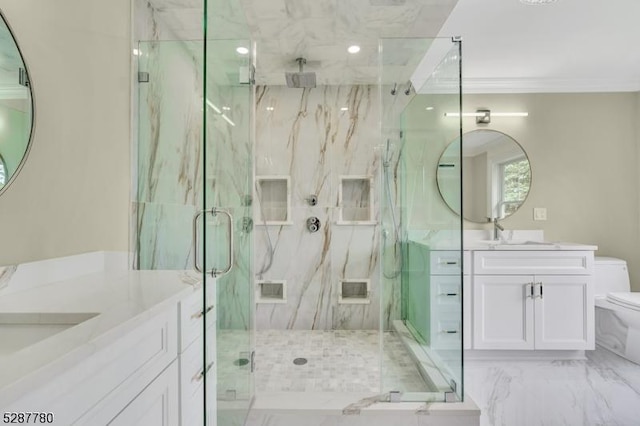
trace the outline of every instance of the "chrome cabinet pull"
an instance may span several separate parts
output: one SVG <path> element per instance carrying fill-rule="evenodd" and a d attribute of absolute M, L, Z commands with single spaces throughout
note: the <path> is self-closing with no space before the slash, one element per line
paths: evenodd
<path fill-rule="evenodd" d="M 194 269 L 200 273 L 205 272 L 199 263 L 199 255 L 198 250 L 199 244 L 198 233 L 198 221 L 203 215 L 209 213 L 214 217 L 220 213 L 225 215 L 228 219 L 229 249 L 228 260 L 228 264 L 225 269 L 220 270 L 213 268 L 206 271 L 207 274 L 210 274 L 214 277 L 219 277 L 225 275 L 230 272 L 233 267 L 234 261 L 234 246 L 233 223 L 233 216 L 226 210 L 215 208 L 200 210 L 194 217 L 193 221 Z"/>
<path fill-rule="evenodd" d="M 532 283 L 528 283 L 527 285 L 529 288 L 529 293 L 530 293 L 528 297 L 535 299 L 534 288 L 534 284 Z"/>
<path fill-rule="evenodd" d="M 214 307 L 214 305 L 211 305 L 207 307 L 205 311 L 201 311 L 191 315 L 191 318 L 194 319 L 199 319 L 205 314 L 210 312 Z"/>
<path fill-rule="evenodd" d="M 195 375 L 192 377 L 192 381 L 194 381 L 198 382 L 202 380 L 206 374 L 211 368 L 213 366 L 213 362 L 209 363 L 206 368 L 201 370 Z"/>
<path fill-rule="evenodd" d="M 540 290 L 540 297 L 542 300 L 543 296 L 543 286 L 542 282 L 540 282 L 538 283 Z"/>

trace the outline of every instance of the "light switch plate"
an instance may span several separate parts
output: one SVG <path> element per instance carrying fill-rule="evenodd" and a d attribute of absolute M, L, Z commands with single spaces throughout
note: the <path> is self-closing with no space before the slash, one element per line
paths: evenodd
<path fill-rule="evenodd" d="M 547 219 L 547 209 L 545 208 L 534 208 L 533 211 L 533 219 L 536 221 L 546 221 Z"/>

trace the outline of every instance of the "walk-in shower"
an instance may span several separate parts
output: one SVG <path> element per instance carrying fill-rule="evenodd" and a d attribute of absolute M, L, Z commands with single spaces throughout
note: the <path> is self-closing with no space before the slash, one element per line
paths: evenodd
<path fill-rule="evenodd" d="M 232 27 L 211 25 L 200 41 L 178 37 L 160 11 L 139 2 L 138 56 L 136 72 L 148 73 L 148 81 L 140 81 L 135 101 L 137 114 L 135 239 L 132 243 L 138 269 L 192 269 L 196 261 L 202 271 L 206 297 L 202 301 L 202 316 L 215 324 L 203 326 L 202 353 L 205 411 L 224 426 L 246 416 L 253 400 L 280 395 L 283 404 L 290 404 L 293 396 L 313 402 L 318 393 L 347 395 L 354 403 L 365 397 L 381 401 L 453 401 L 462 399 L 461 269 L 439 270 L 440 260 L 460 253 L 461 222 L 441 207 L 435 183 L 437 160 L 443 144 L 460 137 L 459 122 L 444 118 L 444 112 L 460 111 L 459 41 L 408 38 L 378 39 L 347 61 L 319 61 L 304 51 L 315 72 L 304 71 L 305 59 L 297 57 L 298 72 L 286 72 L 292 57 L 260 65 L 261 42 L 253 40 L 236 1 L 224 0 L 228 7 L 209 8 L 207 19 Z M 460 189 L 452 182 L 451 193 Z"/>

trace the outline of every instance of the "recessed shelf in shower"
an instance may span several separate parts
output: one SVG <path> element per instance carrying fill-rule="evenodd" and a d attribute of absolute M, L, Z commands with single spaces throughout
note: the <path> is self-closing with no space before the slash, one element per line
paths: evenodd
<path fill-rule="evenodd" d="M 257 188 L 257 197 L 259 202 L 256 208 L 259 219 L 257 225 L 288 225 L 292 224 L 291 215 L 291 189 L 289 176 L 256 176 Z"/>
<path fill-rule="evenodd" d="M 287 289 L 285 280 L 256 280 L 256 303 L 287 303 L 286 291 Z"/>
<path fill-rule="evenodd" d="M 373 217 L 372 176 L 360 175 L 352 175 L 350 176 L 341 176 L 339 188 L 339 219 L 337 224 L 350 225 L 368 225 L 375 224 Z"/>
<path fill-rule="evenodd" d="M 343 279 L 340 281 L 339 296 L 338 304 L 370 304 L 370 279 Z"/>

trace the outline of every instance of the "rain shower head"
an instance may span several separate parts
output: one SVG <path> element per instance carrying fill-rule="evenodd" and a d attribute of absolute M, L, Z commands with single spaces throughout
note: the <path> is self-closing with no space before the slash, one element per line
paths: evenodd
<path fill-rule="evenodd" d="M 297 58 L 296 60 L 299 65 L 299 72 L 286 72 L 285 74 L 287 87 L 292 88 L 316 88 L 316 76 L 315 72 L 303 72 L 303 65 L 307 63 L 305 58 Z"/>

